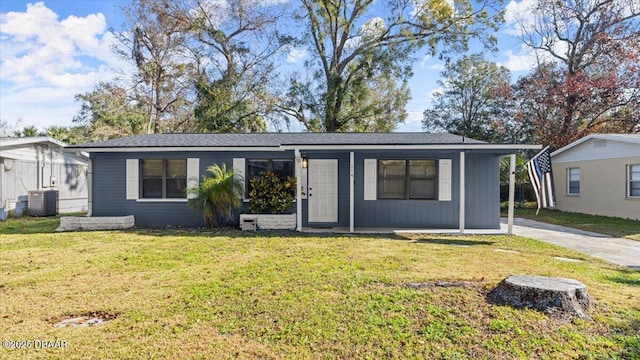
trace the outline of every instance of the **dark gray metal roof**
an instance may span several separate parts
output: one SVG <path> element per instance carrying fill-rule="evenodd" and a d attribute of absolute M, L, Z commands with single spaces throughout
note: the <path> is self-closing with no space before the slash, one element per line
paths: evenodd
<path fill-rule="evenodd" d="M 483 144 L 485 142 L 446 133 L 419 133 L 414 133 L 235 133 L 213 134 L 148 134 L 91 143 L 82 144 L 68 147 L 85 149 L 98 148 L 114 148 L 165 147 L 271 147 L 305 145 L 426 145 L 471 143 L 476 144 Z"/>

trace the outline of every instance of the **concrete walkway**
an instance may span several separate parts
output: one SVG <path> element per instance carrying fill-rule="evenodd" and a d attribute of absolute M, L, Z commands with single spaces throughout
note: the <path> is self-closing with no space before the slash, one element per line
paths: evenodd
<path fill-rule="evenodd" d="M 605 235 L 561 226 L 549 224 L 527 219 L 517 218 L 514 219 L 513 234 L 521 236 L 531 238 L 568 248 L 582 253 L 608 261 L 615 264 L 629 267 L 640 271 L 640 241 L 631 240 L 619 238 L 615 238 Z M 502 227 L 506 230 L 506 219 L 502 219 Z"/>

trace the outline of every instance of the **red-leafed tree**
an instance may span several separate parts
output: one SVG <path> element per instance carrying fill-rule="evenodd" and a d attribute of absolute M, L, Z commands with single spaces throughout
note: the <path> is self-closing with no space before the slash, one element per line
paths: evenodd
<path fill-rule="evenodd" d="M 627 133 L 640 132 L 640 105 L 638 73 L 628 69 L 624 78 L 614 69 L 604 74 L 596 76 L 582 73 L 570 74 L 558 64 L 546 63 L 537 68 L 534 72 L 518 81 L 515 86 L 515 94 L 518 104 L 515 113 L 515 120 L 529 137 L 529 141 L 543 143 L 557 149 L 581 137 L 594 132 Z"/>
<path fill-rule="evenodd" d="M 535 21 L 531 24 L 522 24 L 523 42 L 547 59 L 532 74 L 520 80 L 516 86 L 516 92 L 520 105 L 517 118 L 523 126 L 529 129 L 533 141 L 549 144 L 555 149 L 590 133 L 597 132 L 640 132 L 640 4 L 635 0 L 578 0 L 572 1 L 538 0 L 534 9 Z"/>

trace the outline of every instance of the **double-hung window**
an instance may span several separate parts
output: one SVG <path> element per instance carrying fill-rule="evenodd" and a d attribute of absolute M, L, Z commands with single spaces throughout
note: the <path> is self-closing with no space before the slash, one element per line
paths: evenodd
<path fill-rule="evenodd" d="M 627 190 L 627 197 L 634 198 L 640 198 L 640 164 L 627 165 L 627 177 L 628 181 Z"/>
<path fill-rule="evenodd" d="M 567 191 L 569 195 L 579 195 L 580 193 L 580 168 L 569 168 L 567 171 L 567 179 L 568 177 L 567 186 Z"/>
<path fill-rule="evenodd" d="M 187 185 L 187 163 L 186 159 L 143 159 L 141 162 L 141 198 L 157 199 L 168 198 L 186 198 L 185 190 Z"/>
<path fill-rule="evenodd" d="M 378 160 L 378 199 L 417 199 L 436 200 L 436 195 L 437 164 L 436 160 L 426 160 L 422 159 L 410 160 Z"/>

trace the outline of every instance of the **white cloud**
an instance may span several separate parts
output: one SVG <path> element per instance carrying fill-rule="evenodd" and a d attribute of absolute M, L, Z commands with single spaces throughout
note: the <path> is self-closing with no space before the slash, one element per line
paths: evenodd
<path fill-rule="evenodd" d="M 19 126 L 20 127 L 33 125 L 42 130 L 47 127 L 54 125 L 59 125 L 66 126 L 71 125 L 73 116 L 77 113 L 80 106 L 72 100 L 76 92 L 73 88 L 66 87 L 51 87 L 33 87 L 17 90 L 13 90 L 8 92 L 3 90 L 3 95 L 0 99 L 0 106 L 2 119 L 10 123 L 14 123 L 21 118 Z"/>
<path fill-rule="evenodd" d="M 230 7 L 227 1 L 223 0 L 203 0 L 198 3 L 198 5 L 189 11 L 190 17 L 197 18 L 204 16 L 207 20 L 217 24 L 217 23 L 221 22 L 229 16 Z"/>
<path fill-rule="evenodd" d="M 299 49 L 291 48 L 287 56 L 287 62 L 292 63 L 297 63 L 306 57 L 308 53 L 306 49 Z"/>
<path fill-rule="evenodd" d="M 423 58 L 420 64 L 420 68 L 425 68 L 427 63 L 432 57 L 431 55 L 427 54 L 423 57 Z"/>
<path fill-rule="evenodd" d="M 530 29 L 535 23 L 535 13 L 534 8 L 537 3 L 537 0 L 523 0 L 519 1 L 515 0 L 511 0 L 505 8 L 505 13 L 506 33 L 517 36 L 522 34 L 522 30 Z"/>
<path fill-rule="evenodd" d="M 358 30 L 357 34 L 350 37 L 345 41 L 344 47 L 348 49 L 354 49 L 360 46 L 364 42 L 373 37 L 380 34 L 386 30 L 386 25 L 383 18 L 378 17 L 374 17 L 365 22 Z"/>
<path fill-rule="evenodd" d="M 115 70 L 123 67 L 125 63 L 110 51 L 116 39 L 108 30 L 104 15 L 100 13 L 79 17 L 72 15 L 62 19 L 42 2 L 27 4 L 25 12 L 13 11 L 0 15 L 0 75 L 2 95 L 0 110 L 0 120 L 12 122 L 22 117 L 24 126 L 33 125 L 42 128 L 53 125 L 69 125 L 78 108 L 74 101 L 74 94 L 89 91 L 97 82 L 110 80 L 116 76 Z"/>
<path fill-rule="evenodd" d="M 379 17 L 375 17 L 370 19 L 359 29 L 359 33 L 362 37 L 367 38 L 373 38 L 383 33 L 386 29 L 386 25 L 383 18 Z"/>
<path fill-rule="evenodd" d="M 191 18 L 198 18 L 205 17 L 206 21 L 210 22 L 210 25 L 219 25 L 232 15 L 233 8 L 232 7 L 227 0 L 201 0 L 196 4 L 192 4 L 195 6 L 189 10 L 188 13 Z M 280 5 L 288 3 L 290 0 L 250 0 L 244 2 L 243 6 L 248 7 L 268 7 Z"/>
<path fill-rule="evenodd" d="M 397 129 L 394 130 L 397 132 L 418 132 L 422 131 L 423 110 L 407 110 L 407 117 L 404 123 L 399 125 Z"/>
<path fill-rule="evenodd" d="M 537 63 L 536 57 L 531 51 L 527 51 L 518 53 L 515 53 L 511 50 L 507 50 L 504 54 L 507 58 L 507 60 L 503 62 L 499 62 L 498 65 L 504 66 L 512 72 L 525 71 L 533 69 Z"/>
<path fill-rule="evenodd" d="M 506 60 L 498 62 L 498 65 L 504 66 L 512 72 L 525 71 L 534 70 L 539 63 L 554 62 L 558 62 L 559 60 L 546 51 L 542 50 L 535 50 L 535 51 L 523 44 L 520 47 L 519 53 L 511 50 L 508 50 L 502 53 L 506 58 Z M 559 54 L 567 53 L 567 44 L 560 41 L 555 41 L 553 47 L 555 52 Z"/>

